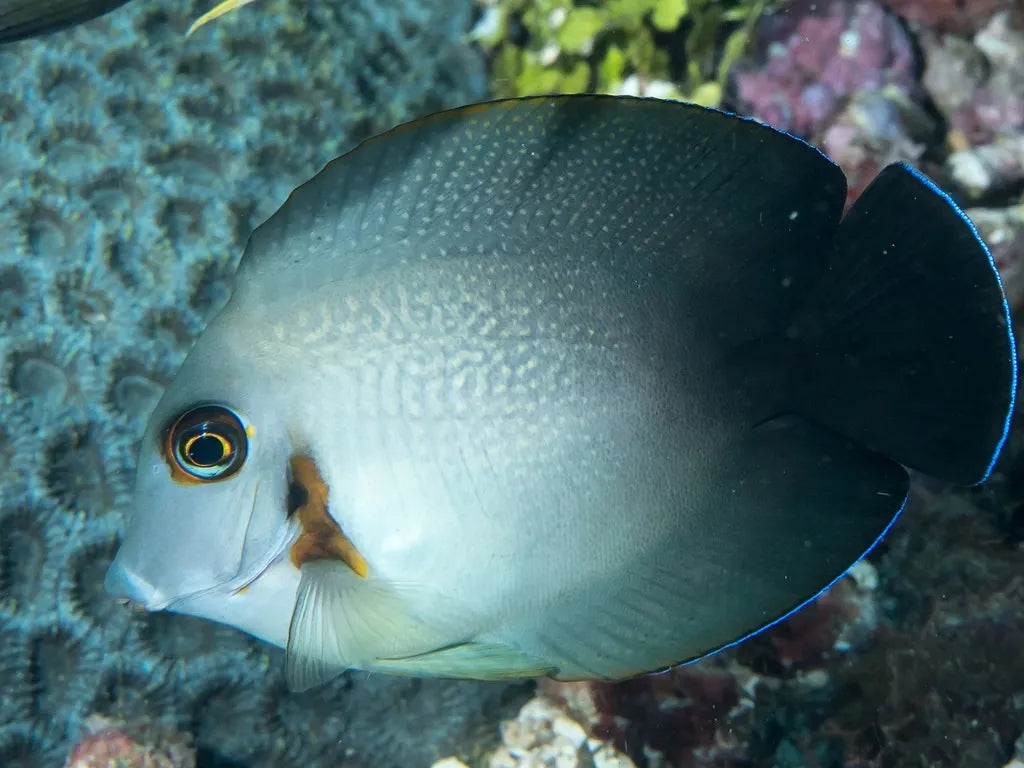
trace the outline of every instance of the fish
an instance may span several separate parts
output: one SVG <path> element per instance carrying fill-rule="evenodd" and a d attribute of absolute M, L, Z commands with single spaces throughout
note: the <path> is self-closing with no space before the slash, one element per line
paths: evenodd
<path fill-rule="evenodd" d="M 139 452 L 134 494 L 120 547 L 104 579 L 107 593 L 145 610 L 177 612 L 232 626 L 284 650 L 284 674 L 292 690 L 307 690 L 351 669 L 411 676 L 480 679 L 619 680 L 688 663 L 741 642 L 807 605 L 843 575 L 891 530 L 910 493 L 908 469 L 968 487 L 986 480 L 1006 437 L 1016 392 L 1016 353 L 1008 305 L 989 252 L 965 213 L 926 176 L 904 163 L 887 166 L 844 214 L 847 180 L 839 167 L 808 143 L 748 118 L 681 102 L 619 96 L 565 95 L 494 101 L 431 115 L 382 133 L 325 166 L 249 236 L 228 302 L 200 336 L 150 417 Z"/>
<path fill-rule="evenodd" d="M 218 18 L 232 11 L 254 2 L 254 0 L 223 0 L 208 11 L 200 15 L 189 27 L 185 35 L 186 38 L 190 37 L 195 31 Z"/>
<path fill-rule="evenodd" d="M 126 4 L 130 0 L 0 0 L 0 44 L 12 42 L 61 30 L 91 20 Z M 227 13 L 254 2 L 254 0 L 223 0 L 197 18 L 186 31 L 185 38 L 190 37 L 195 31 Z"/>
<path fill-rule="evenodd" d="M 125 4 L 129 0 L 0 0 L 0 44 L 12 42 L 53 32 L 85 22 L 105 14 Z"/>

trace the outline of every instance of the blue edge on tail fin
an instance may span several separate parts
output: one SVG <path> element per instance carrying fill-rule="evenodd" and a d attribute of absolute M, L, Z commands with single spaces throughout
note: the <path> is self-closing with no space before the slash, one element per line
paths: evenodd
<path fill-rule="evenodd" d="M 1002 302 L 1007 325 L 1012 370 L 1011 385 L 1008 408 L 1002 434 L 997 444 L 990 462 L 979 484 L 985 482 L 993 470 L 1007 438 L 1015 405 L 1018 370 L 1018 360 L 1010 310 L 1003 286 L 1002 280 L 991 253 L 987 245 L 979 234 L 975 225 L 954 200 L 928 177 L 907 163 L 898 163 L 949 205 L 967 226 L 984 252 L 1003 295 Z"/>
<path fill-rule="evenodd" d="M 698 657 L 682 662 L 676 666 L 681 667 L 693 664 L 741 644 L 783 622 L 791 616 L 819 598 L 833 586 L 848 574 L 850 570 L 865 557 L 883 540 L 899 518 L 909 498 L 909 493 L 904 498 L 900 507 L 881 533 L 862 555 L 843 572 L 817 593 L 778 618 L 740 638 Z M 662 674 L 677 667 L 672 667 L 653 674 Z"/>
<path fill-rule="evenodd" d="M 736 646 L 774 627 L 805 607 L 826 592 L 846 575 L 850 569 L 868 555 L 888 533 L 899 518 L 909 498 L 909 493 L 890 522 L 865 552 L 845 571 L 813 596 L 764 626 L 736 640 L 698 657 L 682 662 L 674 667 L 653 674 L 661 674 L 677 667 L 687 666 Z M 1008 302 L 1003 291 L 1003 305 L 1008 330 L 1012 369 L 1011 388 L 1007 412 L 1002 434 L 997 444 L 990 462 L 979 484 L 988 479 L 1006 441 L 1015 405 L 1018 368 L 1016 346 Z M 1003 284 L 990 250 L 978 232 L 976 226 L 950 196 L 925 175 L 908 164 L 898 163 L 946 202 L 966 224 L 984 252 L 1002 291 Z M 768 126 L 773 130 L 798 141 L 815 150 L 831 163 L 836 163 L 818 148 L 801 138 Z M 766 124 L 749 117 L 712 109 L 716 111 L 761 125 Z"/>

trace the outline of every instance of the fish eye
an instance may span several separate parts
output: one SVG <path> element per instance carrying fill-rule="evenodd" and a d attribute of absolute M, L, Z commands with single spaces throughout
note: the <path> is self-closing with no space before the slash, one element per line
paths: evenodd
<path fill-rule="evenodd" d="M 228 408 L 218 405 L 204 405 L 187 410 L 175 421 L 168 434 L 166 446 L 166 452 L 172 463 L 172 471 L 178 469 L 187 476 L 185 480 L 213 481 L 225 479 L 236 473 L 243 465 L 246 457 L 248 444 L 246 430 L 239 417 Z"/>

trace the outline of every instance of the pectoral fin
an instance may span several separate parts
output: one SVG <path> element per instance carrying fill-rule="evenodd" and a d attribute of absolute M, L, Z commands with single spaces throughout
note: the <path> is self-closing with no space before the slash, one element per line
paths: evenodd
<path fill-rule="evenodd" d="M 416 588 L 393 584 L 374 577 L 362 578 L 342 562 L 335 560 L 313 560 L 302 565 L 300 584 L 289 630 L 285 669 L 288 686 L 295 691 L 305 690 L 323 683 L 351 668 L 371 669 L 380 655 L 413 656 L 453 642 L 452 630 L 438 624 L 429 624 L 416 616 L 417 605 L 422 599 Z"/>

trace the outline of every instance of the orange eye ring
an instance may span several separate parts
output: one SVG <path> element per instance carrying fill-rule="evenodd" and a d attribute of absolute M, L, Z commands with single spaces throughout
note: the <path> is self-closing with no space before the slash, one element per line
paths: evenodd
<path fill-rule="evenodd" d="M 181 482 L 190 483 L 203 483 L 224 480 L 239 471 L 244 464 L 247 455 L 248 439 L 245 426 L 237 415 L 226 406 L 207 404 L 191 408 L 183 413 L 167 431 L 164 443 L 164 454 L 171 468 L 173 477 Z"/>

